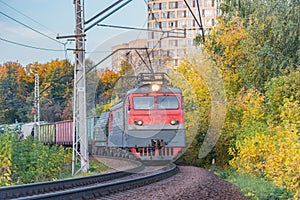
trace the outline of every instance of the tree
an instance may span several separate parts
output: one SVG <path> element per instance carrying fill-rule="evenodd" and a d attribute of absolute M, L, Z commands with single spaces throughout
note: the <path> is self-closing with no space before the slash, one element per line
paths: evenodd
<path fill-rule="evenodd" d="M 31 107 L 30 102 L 27 101 L 31 93 L 33 84 L 25 77 L 27 76 L 23 67 L 19 63 L 9 62 L 0 66 L 0 86 L 1 84 L 0 91 L 0 108 L 1 112 L 0 117 L 0 123 L 14 123 L 17 121 L 27 121 L 29 117 L 28 116 L 31 111 Z"/>
<path fill-rule="evenodd" d="M 73 97 L 73 76 L 74 68 L 69 62 L 65 60 L 61 61 L 55 60 L 57 61 L 53 61 L 49 64 L 53 70 L 50 70 L 50 80 L 49 80 L 51 85 L 50 92 L 48 95 L 48 100 L 53 99 L 50 101 L 54 103 L 50 104 L 54 109 L 54 112 L 56 117 L 57 118 L 53 120 L 55 121 L 59 121 L 63 119 L 62 112 L 66 109 L 68 102 L 70 102 Z M 60 108 L 57 110 L 54 108 Z"/>
<path fill-rule="evenodd" d="M 35 63 L 27 66 L 26 69 L 28 72 L 28 76 L 33 77 L 36 73 L 39 75 L 40 85 L 40 106 L 41 120 L 52 122 L 59 121 L 63 119 L 69 119 L 69 113 L 67 116 L 63 116 L 64 110 L 69 108 L 68 106 L 72 100 L 73 88 L 73 66 L 66 60 L 58 61 L 60 60 L 54 60 L 45 64 L 41 64 Z"/>
<path fill-rule="evenodd" d="M 101 77 L 99 81 L 96 94 L 98 95 L 96 96 L 97 100 L 96 102 L 99 104 L 108 103 L 110 98 L 111 98 L 115 84 L 119 76 L 119 74 L 118 73 L 108 69 L 106 69 L 100 73 L 100 77 Z"/>
<path fill-rule="evenodd" d="M 299 66 L 300 46 L 299 36 L 300 32 L 299 28 L 300 24 L 299 16 L 300 10 L 300 5 L 298 1 L 288 1 L 284 0 L 272 1 L 255 1 L 242 0 L 238 1 L 226 1 L 220 4 L 222 15 L 218 20 L 219 24 L 208 35 L 204 47 L 206 50 L 217 63 L 218 66 L 226 73 L 231 74 L 232 82 L 239 82 L 235 85 L 250 88 L 255 88 L 263 91 L 265 82 L 269 81 L 274 77 L 287 74 L 294 70 Z M 201 42 L 200 35 L 195 40 Z M 234 86 L 232 83 L 230 88 Z"/>
<path fill-rule="evenodd" d="M 249 35 L 244 42 L 244 46 L 247 45 L 248 49 L 247 53 L 249 62 L 245 63 L 241 67 L 240 72 L 243 76 L 245 84 L 256 87 L 258 89 L 263 90 L 264 83 L 275 77 L 288 74 L 299 66 L 300 50 L 299 51 L 300 43 L 299 36 L 300 32 L 299 28 L 300 24 L 299 16 L 300 10 L 300 5 L 298 1 L 290 1 L 281 0 L 277 1 L 269 1 L 256 4 L 255 11 L 252 16 L 253 20 L 252 24 L 248 26 L 247 31 Z"/>

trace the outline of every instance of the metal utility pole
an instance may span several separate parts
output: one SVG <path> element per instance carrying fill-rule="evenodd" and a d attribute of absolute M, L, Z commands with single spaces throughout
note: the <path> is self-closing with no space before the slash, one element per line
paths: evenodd
<path fill-rule="evenodd" d="M 40 133 L 39 129 L 40 125 L 40 111 L 39 100 L 40 96 L 39 89 L 39 77 L 37 73 L 35 75 L 35 79 L 34 96 L 34 106 L 33 110 L 34 118 L 34 138 L 39 140 L 40 142 Z"/>
<path fill-rule="evenodd" d="M 89 168 L 88 141 L 87 129 L 86 122 L 86 80 L 85 57 L 85 32 L 89 29 L 96 25 L 96 22 L 92 25 L 85 29 L 85 24 L 87 24 L 106 12 L 107 11 L 118 4 L 125 0 L 120 0 L 115 3 L 91 19 L 84 23 L 84 0 L 74 0 L 75 8 L 75 16 L 76 20 L 75 31 L 75 35 L 65 36 L 58 36 L 55 38 L 60 39 L 74 37 L 76 42 L 76 47 L 74 50 L 75 56 L 74 79 L 74 94 L 73 117 L 73 142 L 72 165 L 72 175 L 73 175 L 80 171 L 87 172 Z M 97 23 L 106 18 L 133 0 L 127 0 L 126 2 L 97 22 Z M 80 160 L 81 166 L 79 170 L 75 172 L 75 165 L 77 162 L 77 160 Z"/>
<path fill-rule="evenodd" d="M 85 55 L 85 44 L 84 13 L 84 0 L 74 0 L 75 8 L 76 25 L 75 26 L 75 33 L 76 49 L 74 50 L 75 56 L 74 79 L 74 96 L 73 119 L 73 143 L 72 174 L 75 175 L 75 161 L 80 160 L 81 166 L 79 170 L 76 173 L 80 171 L 87 172 L 89 168 L 88 142 L 87 139 L 86 114 L 86 88 Z"/>

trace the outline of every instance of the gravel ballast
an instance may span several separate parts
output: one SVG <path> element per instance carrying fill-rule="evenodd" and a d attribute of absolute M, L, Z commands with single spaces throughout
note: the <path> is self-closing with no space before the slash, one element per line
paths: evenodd
<path fill-rule="evenodd" d="M 172 177 L 162 181 L 146 186 L 118 194 L 118 199 L 133 199 L 137 200 L 142 199 L 148 199 L 187 200 L 195 200 L 199 199 L 212 200 L 216 200 L 220 199 L 225 200 L 246 200 L 247 198 L 243 196 L 239 189 L 235 186 L 229 182 L 225 181 L 214 174 L 204 169 L 190 166 L 179 166 L 180 172 L 176 175 Z"/>

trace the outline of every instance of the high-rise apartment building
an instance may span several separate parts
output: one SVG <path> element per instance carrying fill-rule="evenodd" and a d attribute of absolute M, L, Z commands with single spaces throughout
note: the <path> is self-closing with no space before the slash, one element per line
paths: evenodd
<path fill-rule="evenodd" d="M 167 63 L 169 63 L 173 66 L 177 66 L 184 57 L 186 55 L 201 52 L 201 48 L 196 48 L 194 40 L 197 35 L 202 35 L 202 31 L 199 26 L 196 20 L 200 23 L 199 10 L 200 12 L 202 25 L 205 31 L 215 25 L 217 13 L 216 4 L 216 0 L 186 0 L 186 4 L 184 0 L 148 0 L 148 38 L 135 40 L 112 47 L 112 51 L 124 48 L 132 48 L 132 50 L 127 50 L 117 51 L 112 57 L 112 66 L 113 70 L 119 70 L 121 61 L 128 61 L 134 68 L 136 73 L 142 72 L 151 66 L 156 71 L 163 71 Z M 139 51 L 139 57 L 133 48 L 147 47 L 149 52 Z M 144 62 L 140 59 L 141 54 L 144 58 Z M 148 67 L 144 67 L 147 63 Z"/>
<path fill-rule="evenodd" d="M 153 50 L 151 57 L 153 66 L 158 70 L 166 64 L 166 62 L 170 62 L 173 65 L 177 65 L 184 55 L 194 53 L 201 50 L 195 47 L 194 39 L 197 35 L 202 34 L 199 26 L 185 2 L 184 0 L 148 0 L 148 29 L 153 30 L 148 33 L 148 48 Z M 216 18 L 216 9 L 215 0 L 198 0 L 198 8 L 196 0 L 186 0 L 186 1 L 196 18 L 200 22 L 199 12 L 200 10 L 202 24 L 205 30 L 206 29 L 214 26 Z"/>

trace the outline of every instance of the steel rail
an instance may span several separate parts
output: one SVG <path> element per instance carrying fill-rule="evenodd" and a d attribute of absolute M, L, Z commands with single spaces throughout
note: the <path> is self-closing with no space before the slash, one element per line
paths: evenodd
<path fill-rule="evenodd" d="M 43 182 L 37 183 L 17 185 L 15 186 L 0 187 L 0 199 L 30 198 L 33 195 L 37 195 L 45 193 L 54 192 L 80 187 L 82 187 L 93 184 L 98 184 L 102 182 L 120 178 L 131 175 L 136 172 L 138 172 L 144 169 L 144 166 L 140 163 L 137 167 L 127 170 L 95 175 L 76 178 L 72 178 L 54 181 Z"/>
<path fill-rule="evenodd" d="M 84 187 L 71 189 L 63 191 L 54 192 L 50 193 L 31 196 L 21 198 L 25 200 L 30 199 L 88 199 L 93 199 L 107 196 L 110 194 L 114 194 L 118 192 L 127 190 L 147 185 L 152 183 L 157 182 L 170 177 L 176 174 L 179 170 L 176 165 L 173 164 L 171 167 L 166 168 L 162 171 L 156 172 L 152 174 L 140 177 L 130 178 L 126 180 L 122 180 L 108 183 L 99 184 L 91 186 Z"/>

